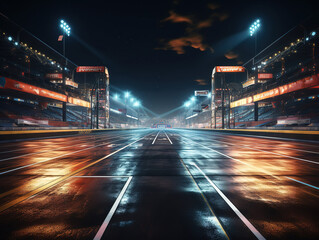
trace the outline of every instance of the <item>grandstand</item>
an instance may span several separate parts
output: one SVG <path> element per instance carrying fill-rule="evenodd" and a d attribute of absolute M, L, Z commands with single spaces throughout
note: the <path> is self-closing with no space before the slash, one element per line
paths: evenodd
<path fill-rule="evenodd" d="M 122 127 L 137 126 L 139 122 L 138 113 L 129 106 L 124 106 L 120 103 L 110 98 L 111 105 L 108 108 L 108 89 L 105 89 L 105 85 L 106 78 L 101 76 L 106 74 L 107 70 L 104 66 L 101 73 L 93 73 L 77 74 L 78 66 L 71 61 L 23 28 L 2 15 L 0 17 L 1 34 L 0 37 L 0 48 L 1 52 L 0 59 L 0 128 L 5 129 L 15 129 L 23 127 L 44 128 L 50 127 L 69 128 L 75 127 L 79 128 L 102 127 Z M 118 109 L 126 109 L 125 113 L 118 111 Z M 109 115 L 110 122 L 108 124 L 106 119 Z M 96 82 L 101 82 L 101 85 L 96 86 Z M 96 124 L 96 119 L 99 119 L 99 125 Z M 105 113 L 110 108 L 110 114 Z M 98 88 L 98 97 L 96 90 Z"/>
<path fill-rule="evenodd" d="M 238 82 L 231 82 L 227 81 L 227 76 L 223 75 L 226 81 L 226 88 L 222 88 L 218 85 L 214 97 L 216 104 L 216 128 L 222 128 L 222 100 L 221 96 L 223 91 L 225 96 L 224 105 L 224 119 L 225 127 L 230 128 L 301 128 L 318 129 L 319 124 L 319 100 L 318 47 L 318 29 L 314 27 L 308 30 L 303 27 L 296 27 L 295 29 L 270 47 L 258 54 L 253 65 L 250 61 L 245 66 L 247 73 L 246 78 L 238 88 Z M 200 127 L 215 127 L 213 123 L 211 112 L 204 111 L 193 106 L 191 109 L 186 111 L 185 120 L 186 126 L 195 128 Z"/>

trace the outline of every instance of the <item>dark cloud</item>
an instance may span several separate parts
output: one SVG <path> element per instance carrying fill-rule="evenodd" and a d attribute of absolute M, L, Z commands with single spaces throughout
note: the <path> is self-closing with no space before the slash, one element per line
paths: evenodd
<path fill-rule="evenodd" d="M 186 47 L 190 47 L 202 51 L 209 49 L 209 47 L 208 45 L 203 43 L 203 37 L 199 34 L 195 34 L 187 36 L 173 39 L 172 39 L 165 43 L 165 44 L 166 45 L 159 49 L 166 50 L 172 50 L 176 52 L 178 54 L 183 54 L 185 53 L 185 49 Z"/>
<path fill-rule="evenodd" d="M 215 9 L 219 8 L 219 5 L 215 3 L 210 3 L 207 5 L 209 9 L 213 10 L 217 10 Z"/>
<path fill-rule="evenodd" d="M 181 27 L 184 27 L 184 35 L 179 37 L 175 37 L 171 39 L 161 39 L 161 47 L 155 49 L 162 50 L 170 50 L 174 51 L 178 54 L 183 54 L 186 52 L 186 48 L 188 47 L 200 50 L 200 51 L 211 50 L 213 53 L 213 50 L 205 40 L 203 29 L 209 28 L 213 25 L 215 21 L 223 21 L 228 18 L 228 14 L 219 11 L 219 6 L 215 4 L 211 3 L 203 6 L 206 10 L 206 14 L 199 13 L 190 15 L 178 13 L 174 10 L 169 11 L 169 16 L 160 22 L 179 23 L 185 23 L 187 24 Z"/>

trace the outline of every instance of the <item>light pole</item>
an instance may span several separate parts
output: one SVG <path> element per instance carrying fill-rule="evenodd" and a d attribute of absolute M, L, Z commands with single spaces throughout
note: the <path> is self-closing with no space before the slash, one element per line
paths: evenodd
<path fill-rule="evenodd" d="M 255 74 L 254 85 L 257 86 L 258 82 L 258 68 L 254 67 L 255 63 L 254 59 L 257 53 L 257 33 L 260 28 L 261 24 L 259 19 L 257 19 L 250 27 L 250 36 L 256 35 L 255 36 L 255 47 L 253 61 L 253 67 L 255 70 Z M 254 120 L 257 121 L 258 121 L 258 102 L 255 102 L 254 105 Z"/>
<path fill-rule="evenodd" d="M 257 33 L 260 28 L 261 24 L 259 19 L 258 19 L 250 26 L 249 30 L 251 38 L 253 36 L 255 36 L 255 46 L 254 50 L 253 65 L 255 64 L 254 62 L 254 58 L 257 52 Z"/>
<path fill-rule="evenodd" d="M 130 94 L 128 91 L 127 92 L 126 91 L 124 95 L 125 101 L 125 122 L 127 125 L 127 99 L 129 98 Z"/>
<path fill-rule="evenodd" d="M 136 107 L 138 112 L 137 111 L 138 116 L 137 114 L 138 121 L 137 119 L 138 123 L 139 126 L 140 119 L 139 116 L 140 115 L 139 112 L 140 107 L 139 109 L 140 105 L 140 101 L 136 100 L 133 104 L 133 107 Z"/>
<path fill-rule="evenodd" d="M 185 111 L 185 118 L 184 116 L 185 122 L 185 127 L 187 127 L 187 118 L 186 120 L 187 117 L 188 109 L 191 105 L 191 103 L 192 102 L 188 101 L 184 103 L 184 106 L 186 110 Z"/>
<path fill-rule="evenodd" d="M 63 55 L 65 59 L 65 64 L 63 70 L 63 80 L 64 90 L 66 90 L 66 75 L 65 71 L 67 66 L 67 60 L 65 56 L 65 35 L 70 36 L 70 32 L 71 28 L 68 25 L 64 20 L 61 20 L 60 22 L 60 26 L 63 32 L 63 39 L 62 37 L 63 45 Z M 63 121 L 66 122 L 66 102 L 63 102 L 62 117 Z"/>

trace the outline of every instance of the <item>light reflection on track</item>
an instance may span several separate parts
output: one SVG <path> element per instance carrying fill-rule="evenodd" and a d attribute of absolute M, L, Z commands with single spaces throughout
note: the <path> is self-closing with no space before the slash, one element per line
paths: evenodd
<path fill-rule="evenodd" d="M 319 219 L 315 212 L 319 211 L 318 203 L 319 191 L 319 168 L 310 161 L 318 162 L 318 145 L 311 143 L 243 136 L 203 131 L 172 129 L 140 129 L 78 136 L 37 140 L 28 140 L 12 143 L 2 143 L 2 153 L 1 172 L 21 167 L 0 176 L 0 221 L 5 239 L 21 239 L 25 238 L 40 239 L 54 238 L 67 239 L 93 239 L 103 224 L 104 220 L 108 219 L 107 225 L 99 239 L 208 239 L 217 238 L 242 239 L 269 238 L 273 239 L 296 238 L 310 239 L 319 236 L 317 225 Z M 122 191 L 129 177 L 131 179 L 126 191 Z M 116 201 L 116 207 L 111 210 Z"/>

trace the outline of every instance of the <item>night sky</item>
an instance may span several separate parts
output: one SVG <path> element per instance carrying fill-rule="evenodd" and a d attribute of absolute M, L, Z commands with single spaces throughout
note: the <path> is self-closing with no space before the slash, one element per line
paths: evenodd
<path fill-rule="evenodd" d="M 104 65 L 109 68 L 111 85 L 121 89 L 131 91 L 133 95 L 140 99 L 143 105 L 157 113 L 163 113 L 179 106 L 192 95 L 195 89 L 210 89 L 210 77 L 213 67 L 217 65 L 234 65 L 241 64 L 251 58 L 254 52 L 252 48 L 253 40 L 249 38 L 248 29 L 251 23 L 258 18 L 262 20 L 262 27 L 260 32 L 258 45 L 260 49 L 266 46 L 291 28 L 313 14 L 314 2 L 306 1 L 201 1 L 163 0 L 161 1 L 26 1 L 19 3 L 15 1 L 2 1 L 0 11 L 14 21 L 59 51 L 63 48 L 57 38 L 60 33 L 59 24 L 60 19 L 64 19 L 72 27 L 71 36 L 67 41 L 67 57 L 78 65 Z"/>

